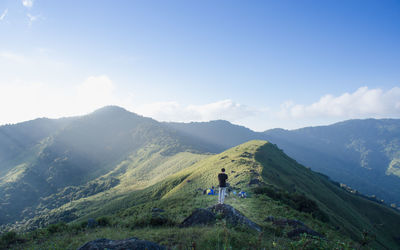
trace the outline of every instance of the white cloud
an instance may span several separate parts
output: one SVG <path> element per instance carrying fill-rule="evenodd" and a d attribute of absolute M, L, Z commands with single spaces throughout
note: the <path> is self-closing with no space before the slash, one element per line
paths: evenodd
<path fill-rule="evenodd" d="M 123 105 L 118 100 L 114 92 L 115 87 L 112 81 L 105 75 L 93 76 L 89 77 L 84 81 L 73 88 L 62 88 L 50 84 L 36 83 L 27 83 L 15 82 L 12 84 L 0 84 L 0 120 L 0 124 L 10 123 L 14 123 L 42 117 L 58 118 L 64 116 L 83 115 L 91 112 L 106 105 Z"/>
<path fill-rule="evenodd" d="M 323 96 L 318 100 L 310 104 L 301 104 L 291 101 L 283 102 L 278 108 L 267 107 L 263 108 L 251 107 L 241 104 L 236 103 L 230 99 L 202 105 L 182 105 L 177 102 L 163 102 L 153 103 L 132 108 L 133 111 L 143 115 L 151 117 L 161 121 L 177 121 L 181 122 L 200 121 L 206 121 L 218 119 L 222 119 L 237 123 L 259 131 L 277 127 L 292 129 L 308 126 L 325 125 L 340 121 L 349 119 L 378 118 L 400 118 L 400 87 L 395 87 L 386 91 L 378 88 L 374 89 L 370 89 L 367 87 L 362 87 L 351 93 L 344 93 L 338 96 L 328 94 Z"/>
<path fill-rule="evenodd" d="M 143 105 L 133 110 L 142 115 L 151 117 L 161 121 L 178 121 L 182 122 L 199 121 L 205 121 L 221 119 L 232 121 L 235 121 L 254 115 L 255 111 L 248 107 L 234 102 L 230 99 L 202 105 L 181 105 L 177 102 L 160 102 Z"/>
<path fill-rule="evenodd" d="M 362 87 L 351 93 L 345 93 L 339 96 L 334 96 L 329 94 L 322 97 L 316 102 L 309 105 L 297 104 L 290 102 L 285 103 L 281 106 L 281 110 L 278 114 L 280 118 L 310 119 L 311 118 L 336 118 L 340 119 L 363 118 L 371 118 L 400 117 L 400 87 L 395 87 L 387 91 L 378 88 L 376 89 L 370 89 L 367 87 Z"/>
<path fill-rule="evenodd" d="M 27 15 L 28 19 L 28 23 L 30 27 L 33 23 L 34 22 L 40 19 L 41 19 L 41 15 L 35 15 L 37 16 L 31 15 L 29 12 Z"/>
<path fill-rule="evenodd" d="M 34 2 L 34 0 L 22 0 L 22 3 L 24 7 L 31 8 L 33 6 Z"/>
<path fill-rule="evenodd" d="M 4 21 L 3 20 L 6 16 L 8 12 L 8 8 L 7 10 L 6 8 L 0 16 L 0 21 Z"/>
<path fill-rule="evenodd" d="M 27 63 L 30 61 L 28 58 L 22 55 L 13 53 L 14 52 L 5 51 L 1 51 L 0 54 L 0 59 L 2 59 L 10 63 L 26 64 Z"/>
<path fill-rule="evenodd" d="M 84 82 L 76 87 L 76 94 L 74 102 L 76 107 L 75 106 L 74 110 L 84 110 L 84 112 L 91 112 L 96 109 L 107 105 L 116 104 L 118 98 L 115 95 L 115 86 L 108 76 L 104 75 L 98 76 L 91 76 L 87 78 Z"/>
<path fill-rule="evenodd" d="M 4 83 L 0 83 L 0 124 L 19 122 L 40 117 L 46 117 L 55 118 L 63 116 L 84 115 L 106 105 L 119 105 L 139 114 L 161 121 L 176 121 L 180 122 L 203 121 L 222 119 L 246 126 L 257 131 L 261 131 L 271 128 L 278 127 L 290 129 L 308 126 L 329 124 L 343 120 L 357 118 L 400 118 L 400 88 L 396 87 L 389 90 L 373 89 L 362 87 L 351 93 L 346 93 L 336 96 L 328 94 L 323 96 L 318 100 L 310 104 L 300 104 L 293 102 L 285 102 L 275 109 L 271 107 L 262 109 L 241 104 L 229 99 L 200 105 L 183 105 L 177 102 L 158 102 L 140 105 L 127 93 L 117 92 L 117 86 L 106 74 L 96 76 L 89 76 L 80 83 L 62 88 L 59 86 L 34 82 L 27 84 L 19 81 Z M 0 53 L 0 58 L 17 61 L 25 59 L 16 57 L 12 54 Z"/>

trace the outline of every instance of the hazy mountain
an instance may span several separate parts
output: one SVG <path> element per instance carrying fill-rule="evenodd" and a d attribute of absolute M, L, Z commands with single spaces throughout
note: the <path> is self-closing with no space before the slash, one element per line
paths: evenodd
<path fill-rule="evenodd" d="M 400 156 L 400 120 L 390 119 L 383 119 L 379 120 L 371 119 L 365 120 L 351 120 L 334 124 L 329 126 L 312 127 L 295 130 L 271 130 L 264 133 L 267 139 L 284 149 L 286 153 L 303 164 L 310 167 L 314 170 L 323 173 L 340 182 L 347 184 L 365 194 L 371 195 L 375 195 L 389 203 L 396 203 L 400 206 L 400 176 L 399 172 Z"/>
<path fill-rule="evenodd" d="M 29 157 L 32 152 L 36 150 L 35 148 L 40 142 L 42 140 L 58 130 L 61 129 L 75 118 L 53 120 L 44 118 L 34 120 L 12 125 L 0 126 L 0 178 L 8 170 L 18 163 L 23 161 L 25 157 Z"/>
<path fill-rule="evenodd" d="M 217 121 L 203 122 L 179 123 L 172 122 L 166 123 L 169 126 L 183 133 L 208 142 L 212 144 L 216 145 L 220 147 L 222 151 L 232 147 L 254 139 L 260 139 L 260 134 L 253 131 L 245 127 L 233 124 L 227 121 L 221 120 L 215 120 Z"/>
<path fill-rule="evenodd" d="M 37 215 L 38 211 L 55 208 L 73 200 L 90 196 L 113 187 L 121 182 L 121 175 L 128 172 L 132 175 L 140 175 L 139 173 L 129 172 L 129 167 L 138 167 L 139 163 L 135 165 L 135 155 L 146 154 L 147 161 L 157 153 L 165 160 L 181 152 L 203 153 L 216 151 L 214 145 L 206 145 L 199 140 L 195 140 L 179 133 L 152 119 L 139 116 L 118 107 L 111 106 L 103 108 L 85 116 L 68 119 L 55 120 L 41 119 L 20 124 L 0 127 L 1 144 L 0 151 L 1 160 L 0 165 L 2 172 L 0 179 L 0 224 L 12 222 L 16 220 L 27 219 Z M 145 176 L 152 169 L 141 169 L 141 177 Z M 88 185 L 92 180 L 92 185 Z"/>

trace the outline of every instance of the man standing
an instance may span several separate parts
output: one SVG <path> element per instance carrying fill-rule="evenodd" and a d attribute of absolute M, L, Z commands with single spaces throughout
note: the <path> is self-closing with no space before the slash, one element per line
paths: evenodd
<path fill-rule="evenodd" d="M 218 174 L 219 186 L 219 191 L 218 204 L 223 204 L 224 202 L 225 195 L 226 189 L 226 181 L 228 178 L 227 174 L 225 174 L 225 170 L 223 167 L 221 170 L 221 173 Z"/>

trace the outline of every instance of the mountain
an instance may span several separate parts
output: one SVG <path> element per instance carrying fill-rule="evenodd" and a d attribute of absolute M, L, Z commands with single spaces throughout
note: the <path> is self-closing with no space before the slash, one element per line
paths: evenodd
<path fill-rule="evenodd" d="M 210 154 L 217 153 L 248 141 L 256 139 L 267 140 L 275 144 L 300 163 L 328 176 L 332 179 L 346 185 L 349 190 L 371 196 L 374 201 L 384 199 L 387 204 L 400 204 L 400 184 L 398 172 L 400 155 L 400 121 L 394 119 L 368 120 L 351 120 L 327 126 L 313 127 L 294 130 L 275 129 L 259 133 L 223 120 L 194 123 L 161 123 L 149 118 L 142 117 L 116 106 L 109 106 L 82 117 L 65 118 L 56 120 L 43 118 L 18 124 L 0 126 L 0 225 L 16 223 L 24 228 L 37 227 L 58 220 L 56 215 L 53 220 L 48 220 L 48 215 L 60 208 L 87 210 L 83 204 L 90 202 L 97 205 L 87 207 L 96 207 L 133 190 L 142 189 L 197 162 Z M 70 220 L 75 219 L 78 215 L 73 215 Z"/>
<path fill-rule="evenodd" d="M 394 249 L 400 247 L 400 219 L 398 211 L 383 204 L 375 198 L 367 197 L 354 190 L 355 184 L 373 187 L 377 197 L 396 196 L 399 120 L 362 120 L 348 121 L 328 126 L 308 128 L 290 131 L 279 129 L 258 133 L 225 121 L 216 121 L 205 123 L 162 123 L 135 114 L 116 106 L 108 106 L 85 116 L 53 120 L 42 119 L 0 127 L 0 232 L 34 230 L 29 233 L 17 234 L 12 232 L 0 234 L 0 248 L 75 248 L 87 241 L 102 237 L 121 239 L 132 235 L 173 248 L 190 248 L 194 244 L 200 248 L 272 248 L 278 246 L 282 248 L 358 248 L 366 245 L 378 249 Z M 231 225 L 217 214 L 214 226 L 181 228 L 181 224 L 190 214 L 215 204 L 216 196 L 203 195 L 203 190 L 217 185 L 216 176 L 222 166 L 228 170 L 231 195 L 225 202 L 262 228 L 262 233 L 257 233 L 241 225 Z M 344 179 L 351 188 L 332 181 L 326 176 L 312 171 L 316 169 L 331 176 L 336 180 Z M 249 196 L 242 200 L 232 192 L 245 191 Z M 313 238 L 299 236 L 301 232 L 317 236 Z M 267 137 L 271 142 L 264 141 Z"/>
<path fill-rule="evenodd" d="M 117 199 L 107 202 L 72 221 L 68 224 L 60 223 L 13 238 L 5 243 L 11 249 L 25 248 L 42 249 L 52 248 L 75 249 L 86 242 L 99 238 L 125 239 L 132 236 L 155 242 L 168 248 L 231 249 L 265 249 L 277 248 L 288 249 L 349 249 L 365 247 L 376 249 L 396 249 L 400 247 L 400 215 L 397 211 L 359 195 L 349 192 L 327 178 L 297 163 L 275 145 L 264 141 L 250 141 L 215 155 L 210 155 L 141 190 L 134 190 Z M 212 195 L 204 195 L 202 191 L 217 184 L 217 174 L 223 166 L 229 175 L 230 193 L 225 202 L 233 207 L 246 217 L 261 227 L 261 233 L 239 224 L 233 225 L 227 220 L 216 216 L 215 223 L 210 225 L 182 227 L 182 222 L 191 214 L 216 203 L 217 197 Z M 234 192 L 245 191 L 249 197 L 240 199 Z M 315 233 L 320 236 L 308 237 L 299 232 Z M 70 213 L 81 213 L 78 208 Z M 206 219 L 199 214 L 198 220 Z"/>
<path fill-rule="evenodd" d="M 214 145 L 217 145 L 220 149 L 222 151 L 235 146 L 241 144 L 250 140 L 259 139 L 261 134 L 255 132 L 245 127 L 233 124 L 227 121 L 221 120 L 215 120 L 217 121 L 203 122 L 179 123 L 172 122 L 164 123 L 168 126 L 187 135 L 203 140 Z"/>
<path fill-rule="evenodd" d="M 83 199 L 117 186 L 121 187 L 119 193 L 136 188 L 143 188 L 155 181 L 182 168 L 201 158 L 204 153 L 214 152 L 216 147 L 203 143 L 199 140 L 195 140 L 149 118 L 142 117 L 115 106 L 108 106 L 85 116 L 58 120 L 40 119 L 20 124 L 0 127 L 0 134 L 2 138 L 0 148 L 1 159 L 0 164 L 1 173 L 0 178 L 0 225 L 20 221 L 26 221 L 42 214 L 47 214 L 49 209 L 55 209 L 74 200 Z M 175 166 L 173 162 L 183 158 L 182 154 L 187 157 Z M 171 170 L 158 168 L 168 166 Z"/>
<path fill-rule="evenodd" d="M 264 133 L 269 140 L 277 144 L 284 149 L 286 153 L 303 164 L 310 167 L 314 170 L 325 174 L 333 179 L 344 183 L 361 192 L 368 195 L 374 195 L 383 199 L 389 204 L 392 203 L 400 204 L 400 176 L 399 171 L 400 163 L 400 120 L 392 119 L 382 119 L 380 120 L 370 119 L 364 120 L 351 120 L 334 124 L 329 126 L 312 127 L 294 130 L 271 130 Z"/>
<path fill-rule="evenodd" d="M 16 164 L 16 163 L 21 162 L 32 154 L 36 150 L 35 146 L 39 144 L 41 140 L 47 137 L 51 134 L 67 125 L 73 118 L 53 120 L 44 118 L 40 118 L 35 120 L 12 125 L 0 126 L 0 177 Z"/>
<path fill-rule="evenodd" d="M 295 130 L 273 129 L 261 133 L 252 131 L 244 127 L 231 124 L 225 121 L 218 121 L 191 123 L 166 123 L 184 134 L 190 134 L 226 149 L 253 139 L 267 140 L 278 145 L 291 157 L 300 163 L 326 175 L 335 180 L 361 192 L 384 200 L 388 204 L 393 203 L 400 207 L 400 159 L 400 119 L 367 119 L 365 120 L 350 120 L 327 126 L 309 127 Z"/>

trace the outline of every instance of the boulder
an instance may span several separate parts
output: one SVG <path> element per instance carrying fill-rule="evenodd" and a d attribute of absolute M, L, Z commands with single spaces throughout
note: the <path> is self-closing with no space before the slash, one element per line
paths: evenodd
<path fill-rule="evenodd" d="M 272 225 L 284 226 L 288 225 L 293 227 L 297 227 L 301 226 L 302 227 L 306 227 L 304 223 L 298 220 L 288 219 L 284 218 L 280 219 L 276 219 L 274 218 L 271 216 L 271 217 L 267 217 L 268 218 L 264 221 L 270 221 L 274 224 Z"/>
<path fill-rule="evenodd" d="M 252 221 L 247 218 L 237 210 L 231 206 L 226 204 L 218 204 L 213 206 L 206 209 L 198 208 L 188 217 L 182 222 L 181 226 L 185 227 L 197 225 L 210 225 L 214 224 L 217 216 L 217 214 L 227 221 L 230 225 L 235 226 L 242 225 L 247 226 L 259 232 L 261 231 L 261 227 Z"/>
<path fill-rule="evenodd" d="M 111 250 L 146 250 L 144 249 L 151 250 L 157 250 L 166 249 L 166 248 L 157 244 L 153 242 L 138 239 L 133 237 L 128 239 L 122 240 L 97 239 L 97 240 L 92 241 L 88 242 L 79 248 L 77 249 L 80 250 L 102 250 L 106 249 Z"/>
<path fill-rule="evenodd" d="M 261 227 L 246 217 L 240 212 L 231 206 L 226 204 L 218 204 L 208 208 L 212 212 L 220 214 L 228 223 L 234 226 L 240 225 L 244 225 L 259 232 L 261 231 Z"/>
<path fill-rule="evenodd" d="M 259 185 L 263 183 L 258 179 L 253 179 L 251 180 L 250 181 L 248 185 L 250 186 L 253 185 Z"/>
<path fill-rule="evenodd" d="M 193 213 L 182 222 L 181 226 L 184 227 L 192 226 L 197 225 L 210 225 L 214 223 L 216 218 L 215 214 L 208 210 L 209 209 L 197 208 Z"/>

